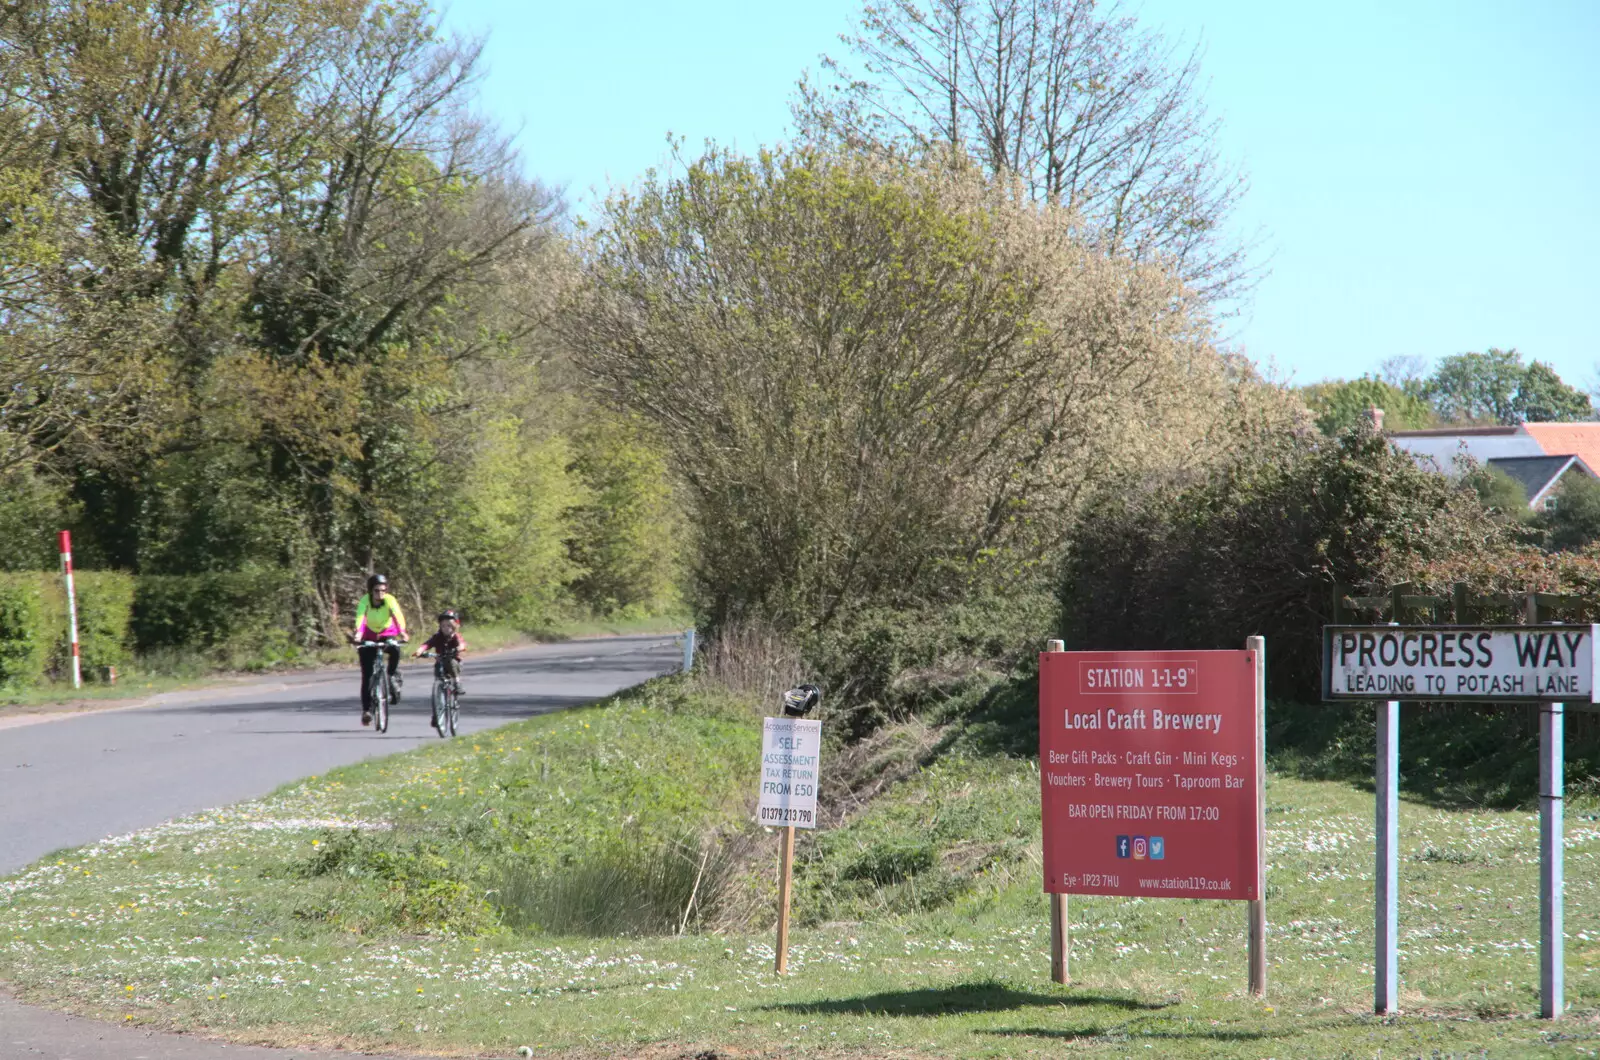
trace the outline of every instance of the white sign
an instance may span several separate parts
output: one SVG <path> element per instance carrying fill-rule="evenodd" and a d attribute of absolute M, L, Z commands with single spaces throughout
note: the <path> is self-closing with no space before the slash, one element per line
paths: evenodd
<path fill-rule="evenodd" d="M 821 738 L 821 721 L 786 717 L 769 717 L 764 720 L 758 821 L 764 825 L 789 825 L 806 828 L 816 827 L 816 808 Z"/>
<path fill-rule="evenodd" d="M 1545 625 L 1488 627 L 1324 626 L 1323 690 L 1325 699 L 1405 700 L 1596 701 L 1595 625 Z"/>

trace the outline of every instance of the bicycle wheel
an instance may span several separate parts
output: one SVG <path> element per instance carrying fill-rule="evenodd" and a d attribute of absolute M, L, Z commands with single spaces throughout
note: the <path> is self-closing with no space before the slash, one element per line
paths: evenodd
<path fill-rule="evenodd" d="M 432 703 L 433 711 L 431 723 L 441 738 L 445 738 L 448 734 L 446 730 L 447 697 L 447 686 L 444 681 L 436 677 L 432 687 Z"/>
<path fill-rule="evenodd" d="M 459 704 L 458 693 L 455 687 L 454 681 L 452 681 L 446 691 L 446 720 L 449 736 L 454 737 L 457 733 L 457 727 L 459 712 Z"/>
<path fill-rule="evenodd" d="M 372 690 L 373 701 L 374 731 L 380 734 L 387 732 L 389 716 L 389 689 L 385 655 L 381 651 L 373 664 L 369 686 Z"/>

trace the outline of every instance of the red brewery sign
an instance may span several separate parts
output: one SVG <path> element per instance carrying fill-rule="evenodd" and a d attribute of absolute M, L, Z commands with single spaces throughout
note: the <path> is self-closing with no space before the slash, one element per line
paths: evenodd
<path fill-rule="evenodd" d="M 1190 651 L 1186 652 L 1047 652 L 1040 655 L 1040 757 L 1046 892 L 1253 900 L 1260 896 L 1258 732 L 1254 651 Z"/>

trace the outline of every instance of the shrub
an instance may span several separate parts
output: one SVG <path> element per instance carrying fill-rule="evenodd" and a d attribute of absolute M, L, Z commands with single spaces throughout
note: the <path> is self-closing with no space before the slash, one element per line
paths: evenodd
<path fill-rule="evenodd" d="M 910 609 L 873 608 L 850 616 L 832 627 L 808 638 L 804 646 L 805 667 L 824 688 L 831 718 L 843 718 L 848 737 L 859 740 L 886 723 L 919 714 L 968 690 L 968 684 L 1028 666 L 1055 625 L 1056 608 L 1047 587 L 1021 585 L 1009 593 L 980 589 L 961 602 Z"/>
<path fill-rule="evenodd" d="M 536 875 L 518 867 L 505 870 L 494 893 L 503 922 L 511 928 L 557 935 L 603 936 L 676 934 L 702 924 L 714 916 L 735 866 L 728 847 L 715 836 L 702 837 L 690 831 L 660 839 L 635 828 L 612 842 L 596 845 L 574 861 Z"/>
<path fill-rule="evenodd" d="M 144 576 L 137 579 L 133 603 L 131 626 L 135 646 L 141 651 L 167 647 L 212 647 L 244 634 L 263 636 L 267 630 L 289 630 L 292 638 L 306 644 L 313 638 L 305 622 L 311 612 L 300 605 L 303 591 L 299 577 L 289 570 L 268 569 L 175 576 Z"/>
<path fill-rule="evenodd" d="M 46 607 L 40 579 L 35 573 L 0 574 L 0 688 L 19 688 L 35 683 L 43 674 L 47 660 L 46 640 L 41 634 L 45 626 Z"/>
<path fill-rule="evenodd" d="M 1261 396 L 1239 366 L 1206 344 L 1189 298 L 1172 275 L 1102 253 L 1066 208 L 1029 201 L 1007 180 L 992 181 L 938 153 L 893 157 L 812 143 L 746 158 L 712 148 L 682 172 L 610 198 L 586 247 L 585 282 L 562 316 L 565 340 L 605 401 L 645 418 L 681 480 L 693 535 L 692 590 L 699 613 L 711 623 L 760 614 L 796 631 L 827 626 L 859 604 L 914 608 L 962 594 L 970 567 L 988 556 L 1035 563 L 1055 556 L 1062 524 L 1077 512 L 1083 492 L 1121 467 L 1203 463 L 1230 445 L 1230 411 Z"/>
<path fill-rule="evenodd" d="M 325 833 L 320 849 L 298 868 L 299 874 L 309 878 L 362 879 L 379 881 L 385 886 L 380 923 L 360 927 L 397 926 L 405 929 L 464 935 L 478 935 L 494 927 L 494 913 L 471 880 L 472 873 L 458 853 L 434 837 L 397 833 L 376 833 L 353 830 L 347 833 Z"/>
<path fill-rule="evenodd" d="M 1320 627 L 1332 618 L 1333 586 L 1383 586 L 1424 576 L 1432 567 L 1486 554 L 1515 554 L 1515 533 L 1507 521 L 1486 510 L 1470 487 L 1423 468 L 1369 429 L 1359 429 L 1331 441 L 1312 436 L 1282 436 L 1242 456 L 1226 470 L 1186 489 L 1131 491 L 1105 497 L 1079 528 L 1069 553 L 1060 600 L 1068 647 L 1092 649 L 1239 648 L 1247 635 L 1266 634 L 1269 686 L 1274 697 L 1312 701 L 1319 699 Z"/>
<path fill-rule="evenodd" d="M 101 667 L 124 665 L 129 657 L 129 633 L 135 589 L 135 578 L 123 572 L 85 571 L 76 573 L 75 586 L 81 663 L 84 675 L 91 679 L 98 676 Z M 64 623 L 59 639 L 55 641 L 51 669 L 61 673 L 70 667 L 70 645 Z"/>

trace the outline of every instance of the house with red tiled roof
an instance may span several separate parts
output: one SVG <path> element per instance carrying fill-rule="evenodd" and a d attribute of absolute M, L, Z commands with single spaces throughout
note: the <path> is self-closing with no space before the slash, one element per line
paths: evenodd
<path fill-rule="evenodd" d="M 1542 510 L 1551 504 L 1557 487 L 1566 476 L 1574 474 L 1597 478 L 1594 468 L 1600 468 L 1600 422 L 1567 422 L 1559 423 L 1529 423 L 1507 426 L 1465 427 L 1385 432 L 1388 438 L 1419 461 L 1449 474 L 1462 458 L 1500 470 L 1521 484 L 1528 497 L 1530 509 Z"/>

